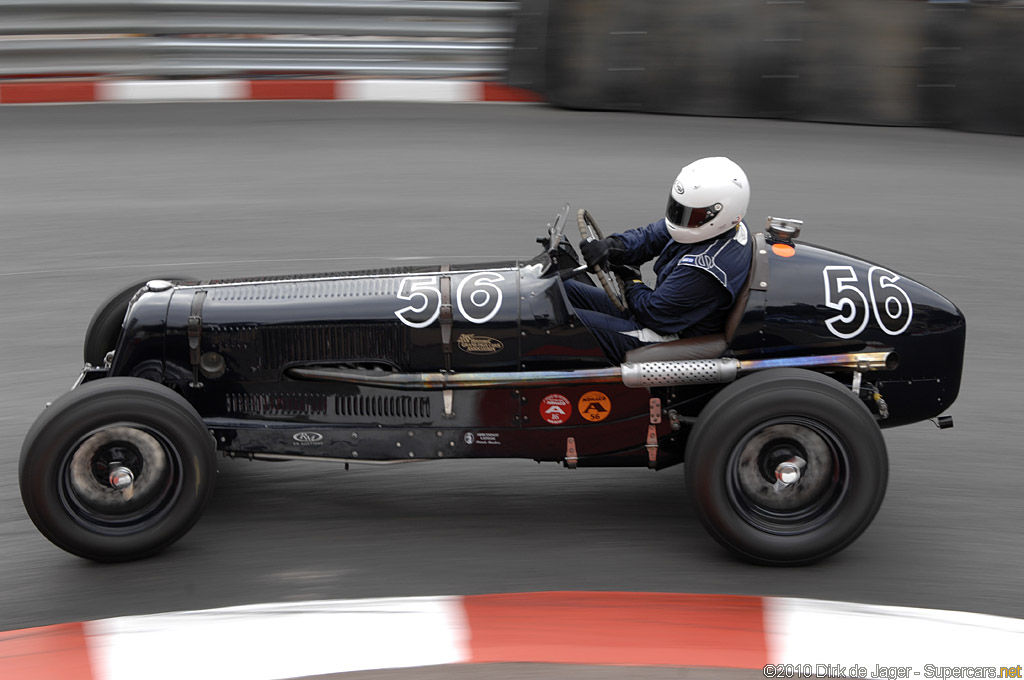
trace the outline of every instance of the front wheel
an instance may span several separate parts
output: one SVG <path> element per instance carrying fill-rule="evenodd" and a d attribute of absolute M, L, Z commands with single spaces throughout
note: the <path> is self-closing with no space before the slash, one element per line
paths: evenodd
<path fill-rule="evenodd" d="M 77 556 L 99 561 L 118 561 L 142 558 L 162 550 L 183 536 L 196 523 L 212 493 L 216 469 L 214 445 L 198 414 L 184 398 L 160 384 L 136 378 L 107 378 L 83 385 L 54 401 L 32 426 L 23 445 L 18 471 L 23 504 L 35 525 L 52 543 Z"/>
<path fill-rule="evenodd" d="M 738 556 L 758 564 L 788 566 L 807 564 L 835 554 L 854 541 L 870 524 L 883 501 L 889 467 L 884 439 L 871 413 L 852 392 L 830 377 L 800 369 L 775 369 L 744 378 L 726 387 L 705 407 L 688 439 L 685 468 L 688 494 L 703 525 L 716 540 Z"/>

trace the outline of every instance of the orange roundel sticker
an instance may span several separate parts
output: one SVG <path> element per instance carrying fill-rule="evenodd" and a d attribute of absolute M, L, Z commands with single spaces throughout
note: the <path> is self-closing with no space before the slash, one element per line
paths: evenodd
<path fill-rule="evenodd" d="M 772 251 L 777 255 L 783 257 L 792 257 L 795 253 L 795 249 L 792 245 L 779 243 L 777 243 L 772 245 Z"/>
<path fill-rule="evenodd" d="M 563 424 L 567 422 L 572 413 L 572 408 L 571 403 L 565 396 L 558 394 L 550 394 L 543 398 L 540 403 L 540 415 L 547 423 L 555 425 Z"/>
<path fill-rule="evenodd" d="M 609 416 L 611 409 L 611 402 L 608 396 L 602 392 L 596 391 L 591 391 L 586 393 L 579 399 L 578 408 L 581 416 L 587 420 L 593 422 L 598 422 L 603 420 Z"/>

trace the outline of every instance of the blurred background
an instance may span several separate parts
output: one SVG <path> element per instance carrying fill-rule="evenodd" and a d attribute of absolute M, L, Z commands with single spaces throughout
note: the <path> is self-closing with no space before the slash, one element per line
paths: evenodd
<path fill-rule="evenodd" d="M 881 125 L 936 126 L 965 130 L 1021 134 L 1020 92 L 1024 90 L 1024 47 L 1019 39 L 1024 23 L 1020 0 L 682 0 L 284 0 L 274 1 L 216 0 L 7 0 L 0 4 L 0 76 L 8 82 L 60 78 L 72 92 L 75 81 L 98 76 L 115 84 L 120 79 L 244 78 L 254 80 L 299 79 L 437 78 L 500 82 L 529 90 L 552 104 L 572 108 L 724 116 L 758 117 Z"/>
<path fill-rule="evenodd" d="M 61 0 L 24 1 L 0 2 L 0 74 L 8 78 L 79 76 L 178 78 L 242 76 L 305 78 L 386 76 L 390 77 L 499 79 L 504 77 L 519 8 L 519 2 L 480 0 L 283 0 L 275 2 L 228 0 L 109 0 L 105 1 Z"/>
<path fill-rule="evenodd" d="M 1024 472 L 1020 444 L 1022 280 L 1020 206 L 1024 160 L 1024 13 L 1019 2 L 780 0 L 184 0 L 0 1 L 0 102 L 92 100 L 97 92 L 148 83 L 210 83 L 229 100 L 242 82 L 253 97 L 286 101 L 0 107 L 0 556 L 0 630 L 111 616 L 269 601 L 579 589 L 782 595 L 960 610 L 1024 617 Z M 481 262 L 535 255 L 535 238 L 564 201 L 589 209 L 607 233 L 659 220 L 671 181 L 682 165 L 709 155 L 728 155 L 743 166 L 753 185 L 749 223 L 758 229 L 768 214 L 806 220 L 803 239 L 875 261 L 933 287 L 964 309 L 969 331 L 963 390 L 953 410 L 956 428 L 940 432 L 927 423 L 886 431 L 892 469 L 886 502 L 871 528 L 846 551 L 812 568 L 768 570 L 738 563 L 719 549 L 688 509 L 681 470 L 568 470 L 519 461 L 465 461 L 345 472 L 340 465 L 222 462 L 213 504 L 189 535 L 157 558 L 126 565 L 95 565 L 67 555 L 44 539 L 26 517 L 17 488 L 17 460 L 23 436 L 46 403 L 67 389 L 79 373 L 85 325 L 104 296 L 136 280 L 181 276 L 208 278 L 360 269 L 406 261 Z M 486 83 L 540 102 L 523 104 L 303 101 L 335 98 L 335 83 L 385 82 L 413 93 L 421 83 Z M 327 88 L 259 90 L 260 82 Z"/>

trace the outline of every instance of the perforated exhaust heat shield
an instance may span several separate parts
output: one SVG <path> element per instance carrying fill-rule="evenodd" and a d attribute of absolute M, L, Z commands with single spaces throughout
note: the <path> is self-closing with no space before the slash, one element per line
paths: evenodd
<path fill-rule="evenodd" d="M 736 378 L 740 364 L 736 359 L 719 359 L 626 363 L 621 366 L 622 382 L 628 387 L 655 387 L 688 384 L 713 384 L 730 382 Z"/>

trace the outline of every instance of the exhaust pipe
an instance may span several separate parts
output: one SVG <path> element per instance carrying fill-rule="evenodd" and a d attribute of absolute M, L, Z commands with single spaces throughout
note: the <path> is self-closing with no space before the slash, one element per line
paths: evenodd
<path fill-rule="evenodd" d="M 538 386 L 553 386 L 573 384 L 613 383 L 621 381 L 621 370 L 617 367 L 568 371 L 485 372 L 461 373 L 395 373 L 373 372 L 324 367 L 320 368 L 290 368 L 285 374 L 294 378 L 321 381 L 338 381 L 356 384 L 401 389 L 439 389 Z"/>
<path fill-rule="evenodd" d="M 697 384 L 715 384 L 731 382 L 741 374 L 778 367 L 812 367 L 845 369 L 863 372 L 896 369 L 899 355 L 890 351 L 752 360 L 738 360 L 733 358 L 627 363 L 617 367 L 594 369 L 551 371 L 398 374 L 325 367 L 307 368 L 297 367 L 286 370 L 286 376 L 299 380 L 330 381 L 399 389 L 439 389 L 555 386 L 620 382 L 633 388 Z"/>

